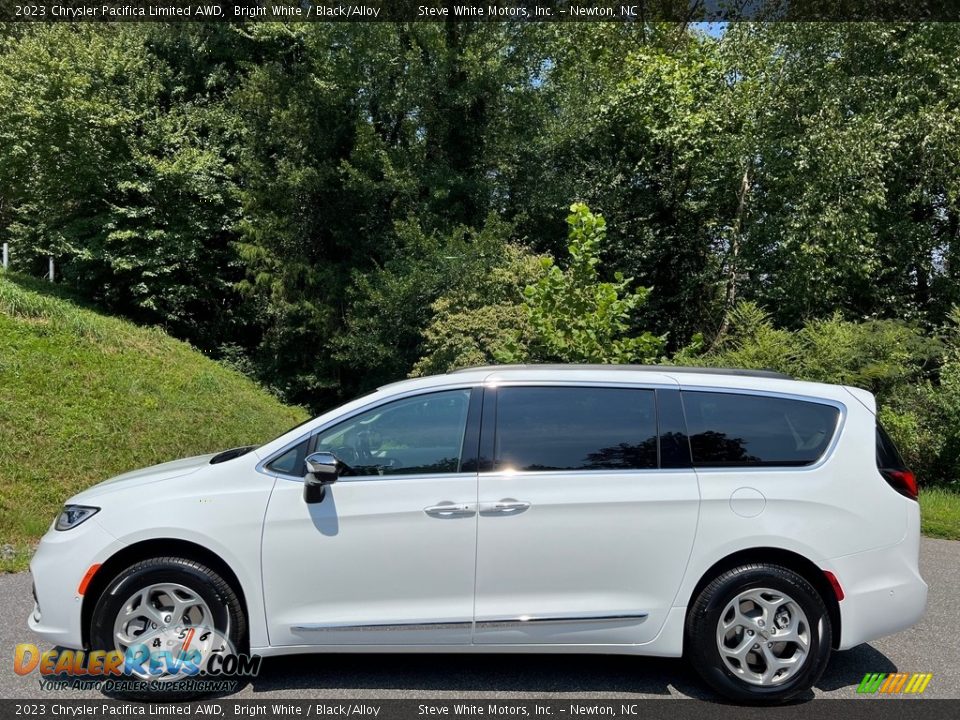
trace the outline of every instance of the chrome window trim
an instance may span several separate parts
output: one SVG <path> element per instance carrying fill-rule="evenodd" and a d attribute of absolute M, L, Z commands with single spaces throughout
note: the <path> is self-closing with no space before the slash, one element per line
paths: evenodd
<path fill-rule="evenodd" d="M 257 472 L 272 478 L 303 482 L 305 478 L 270 470 L 266 466 L 301 443 L 309 440 L 318 434 L 358 415 L 394 401 L 417 396 L 457 390 L 472 390 L 483 385 L 480 381 L 416 389 L 375 400 L 312 429 L 268 456 L 254 467 Z M 475 471 L 466 473 L 400 474 L 377 476 L 361 476 L 340 478 L 337 482 L 350 482 L 374 480 L 434 477 L 455 477 L 476 476 Z"/>
<path fill-rule="evenodd" d="M 579 470 L 573 469 L 551 470 L 492 470 L 479 473 L 481 478 L 498 477 L 534 477 L 547 475 L 553 477 L 573 476 L 577 477 L 602 476 L 622 476 L 626 477 L 641 474 L 655 475 L 659 474 L 683 472 L 690 472 L 693 468 L 653 468 L 631 469 L 612 469 L 603 469 Z"/>
<path fill-rule="evenodd" d="M 846 403 L 829 398 L 776 391 L 740 388 L 726 388 L 714 386 L 690 385 L 680 384 L 681 398 L 683 392 L 704 392 L 722 394 L 739 394 L 799 401 L 830 406 L 838 410 L 831 439 L 817 460 L 810 464 L 802 465 L 761 465 L 757 466 L 741 465 L 717 466 L 698 466 L 692 456 L 691 450 L 692 469 L 699 473 L 713 474 L 735 472 L 808 472 L 818 469 L 831 459 L 843 433 L 848 413 Z M 688 422 L 687 427 L 688 438 L 692 437 Z"/>

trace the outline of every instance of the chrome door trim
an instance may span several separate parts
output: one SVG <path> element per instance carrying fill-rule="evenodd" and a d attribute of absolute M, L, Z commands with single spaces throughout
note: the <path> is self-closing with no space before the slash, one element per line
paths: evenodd
<path fill-rule="evenodd" d="M 640 623 L 648 617 L 648 613 L 644 612 L 637 613 L 609 614 L 597 615 L 588 613 L 557 616 L 495 616 L 478 619 L 475 624 L 477 630 L 515 628 L 531 624 L 586 623 Z"/>
<path fill-rule="evenodd" d="M 433 622 L 376 623 L 359 624 L 351 623 L 308 623 L 292 625 L 290 629 L 294 632 L 357 632 L 380 631 L 395 631 L 399 630 L 410 631 L 472 629 L 473 621 L 453 620 L 444 620 Z"/>
<path fill-rule="evenodd" d="M 289 628 L 294 632 L 351 632 L 448 630 L 471 629 L 475 624 L 476 629 L 513 628 L 530 624 L 579 623 L 627 623 L 640 623 L 648 617 L 648 612 L 608 614 L 598 615 L 589 613 L 552 616 L 495 616 L 479 619 L 475 622 L 459 620 L 444 620 L 432 622 L 374 623 L 306 623 L 293 625 Z"/>

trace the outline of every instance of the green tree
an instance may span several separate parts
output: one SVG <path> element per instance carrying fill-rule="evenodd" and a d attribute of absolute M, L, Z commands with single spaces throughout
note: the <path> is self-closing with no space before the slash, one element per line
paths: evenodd
<path fill-rule="evenodd" d="M 46 255 L 55 257 L 59 277 L 98 303 L 142 322 L 158 324 L 210 351 L 226 338 L 238 335 L 231 284 L 238 276 L 231 244 L 236 209 L 229 163 L 229 120 L 220 113 L 209 82 L 202 95 L 183 91 L 181 71 L 152 55 L 154 34 L 129 25 L 106 32 L 91 26 L 51 25 L 32 28 L 5 42 L 0 53 L 0 232 L 11 244 L 14 268 L 38 274 L 46 269 Z M 170 29 L 165 38 L 183 35 L 180 62 L 202 65 L 203 45 L 214 30 L 186 32 Z"/>
<path fill-rule="evenodd" d="M 541 259 L 546 274 L 535 284 L 527 286 L 524 292 L 534 339 L 525 350 L 518 350 L 516 360 L 521 355 L 541 361 L 615 363 L 647 362 L 657 357 L 663 348 L 665 339 L 646 332 L 630 335 L 631 318 L 646 300 L 650 292 L 648 288 L 629 289 L 634 280 L 616 272 L 614 282 L 602 282 L 599 278 L 600 251 L 606 236 L 606 223 L 602 215 L 595 215 L 584 203 L 574 203 L 567 218 L 570 265 L 563 271 L 549 258 Z"/>
<path fill-rule="evenodd" d="M 954 69 L 958 29 L 938 24 L 770 24 L 733 25 L 719 42 L 721 63 L 729 80 L 723 107 L 737 133 L 731 137 L 732 162 L 748 180 L 742 208 L 734 217 L 738 244 L 725 254 L 726 284 L 738 286 L 728 310 L 739 297 L 754 299 L 773 311 L 778 323 L 798 328 L 806 318 L 827 316 L 839 309 L 847 318 L 908 317 L 937 326 L 950 306 L 932 302 L 931 288 L 937 286 L 946 297 L 955 292 L 954 265 L 949 260 L 957 241 L 957 124 L 960 89 Z"/>
<path fill-rule="evenodd" d="M 496 296 L 484 291 L 492 286 L 487 275 L 497 269 L 510 254 L 505 245 L 511 228 L 492 214 L 478 231 L 463 227 L 455 228 L 449 235 L 427 234 L 415 223 L 400 224 L 396 230 L 405 250 L 374 271 L 357 275 L 342 333 L 336 344 L 338 360 L 364 378 L 365 387 L 375 386 L 406 375 L 424 352 L 446 354 L 429 344 L 444 333 L 437 326 L 437 317 L 453 311 L 465 297 L 483 300 L 474 307 L 496 302 Z M 470 333 L 470 328 L 457 328 L 441 322 L 444 328 L 456 333 Z"/>
<path fill-rule="evenodd" d="M 441 373 L 464 367 L 512 361 L 516 357 L 518 347 L 527 348 L 535 341 L 528 308 L 523 301 L 523 289 L 538 282 L 548 269 L 547 256 L 538 256 L 521 247 L 507 244 L 491 265 L 472 276 L 465 276 L 431 305 L 432 318 L 422 333 L 422 355 L 410 374 L 415 376 Z"/>

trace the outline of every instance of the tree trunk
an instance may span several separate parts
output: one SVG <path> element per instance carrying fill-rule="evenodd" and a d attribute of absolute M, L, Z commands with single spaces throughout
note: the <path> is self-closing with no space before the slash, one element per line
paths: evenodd
<path fill-rule="evenodd" d="M 724 312 L 723 319 L 709 350 L 715 349 L 729 329 L 730 314 L 737 302 L 738 279 L 740 247 L 747 204 L 747 199 L 751 186 L 750 166 L 748 162 L 745 168 L 739 188 L 737 209 L 732 229 L 730 247 L 728 257 L 728 270 L 724 306 Z"/>

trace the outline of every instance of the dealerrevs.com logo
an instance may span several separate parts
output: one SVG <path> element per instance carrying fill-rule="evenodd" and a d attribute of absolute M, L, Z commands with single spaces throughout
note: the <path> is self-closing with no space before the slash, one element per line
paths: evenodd
<path fill-rule="evenodd" d="M 41 651 L 33 644 L 17 644 L 14 653 L 14 672 L 21 676 L 37 671 L 41 677 L 41 685 L 50 690 L 95 688 L 107 691 L 231 691 L 239 677 L 255 677 L 258 673 L 262 658 L 236 652 L 229 640 L 214 629 L 199 626 L 195 627 L 166 627 L 142 635 L 122 650 L 90 651 L 64 649 Z"/>
<path fill-rule="evenodd" d="M 932 673 L 899 673 L 870 673 L 866 674 L 857 689 L 857 693 L 866 694 L 881 694 L 888 695 L 911 694 L 923 694 L 933 677 Z"/>

